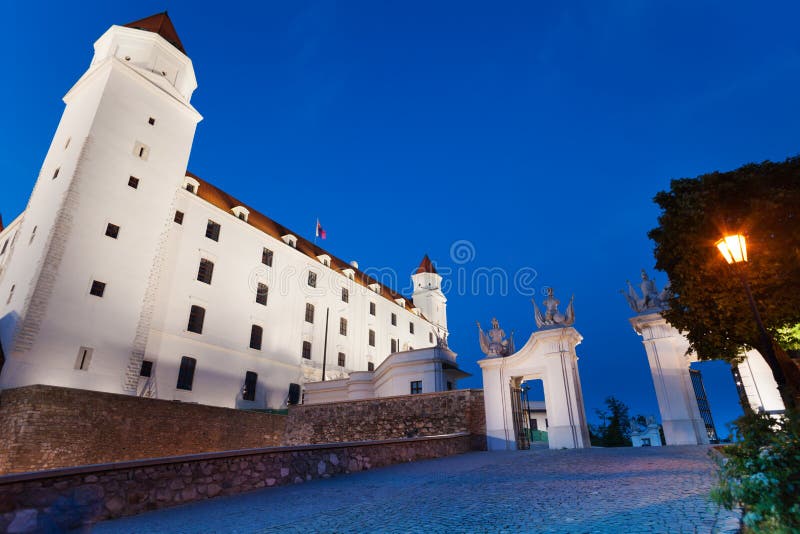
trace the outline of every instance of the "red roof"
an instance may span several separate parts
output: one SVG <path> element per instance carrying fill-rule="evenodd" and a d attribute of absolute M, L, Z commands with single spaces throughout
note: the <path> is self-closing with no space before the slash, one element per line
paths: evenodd
<path fill-rule="evenodd" d="M 422 260 L 415 274 L 424 273 L 437 273 L 436 269 L 432 262 L 429 258 L 427 253 Z"/>
<path fill-rule="evenodd" d="M 126 27 L 157 33 L 183 53 L 187 54 L 166 11 L 165 12 L 153 15 L 124 25 Z"/>

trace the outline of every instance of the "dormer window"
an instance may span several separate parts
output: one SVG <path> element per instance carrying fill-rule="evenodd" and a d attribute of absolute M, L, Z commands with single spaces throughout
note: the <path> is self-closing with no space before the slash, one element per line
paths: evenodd
<path fill-rule="evenodd" d="M 331 258 L 328 254 L 325 254 L 317 256 L 317 259 L 324 265 L 328 267 L 330 267 L 331 263 Z"/>
<path fill-rule="evenodd" d="M 402 307 L 405 307 L 405 303 L 406 303 L 405 299 L 401 298 L 396 298 L 398 299 L 394 299 L 397 304 Z"/>
<path fill-rule="evenodd" d="M 286 234 L 281 238 L 285 243 L 293 248 L 296 248 L 297 239 L 294 235 L 290 234 Z"/>
<path fill-rule="evenodd" d="M 189 176 L 185 176 L 183 188 L 193 194 L 197 194 L 200 185 L 199 181 Z"/>
<path fill-rule="evenodd" d="M 347 278 L 351 280 L 354 280 L 354 275 L 355 273 L 353 269 L 346 269 L 342 270 L 342 274 Z"/>
<path fill-rule="evenodd" d="M 376 283 L 373 283 L 368 285 L 368 288 L 376 293 L 380 294 L 380 290 L 381 288 L 380 284 Z"/>
<path fill-rule="evenodd" d="M 411 312 L 418 316 L 420 316 L 420 309 L 415 307 L 412 307 L 411 310 Z"/>
<path fill-rule="evenodd" d="M 236 206 L 231 210 L 234 215 L 239 219 L 246 222 L 249 216 L 249 210 L 242 206 Z"/>

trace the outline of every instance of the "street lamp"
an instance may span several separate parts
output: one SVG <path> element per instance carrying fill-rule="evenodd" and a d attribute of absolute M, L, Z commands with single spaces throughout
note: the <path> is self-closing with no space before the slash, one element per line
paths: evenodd
<path fill-rule="evenodd" d="M 772 339 L 764 325 L 752 294 L 747 277 L 744 264 L 748 261 L 745 235 L 740 234 L 725 236 L 719 240 L 715 244 L 728 264 L 733 266 L 743 285 L 754 317 L 758 327 L 762 354 L 770 365 L 773 371 L 773 375 L 781 392 L 784 392 L 786 382 L 784 373 L 774 348 Z"/>

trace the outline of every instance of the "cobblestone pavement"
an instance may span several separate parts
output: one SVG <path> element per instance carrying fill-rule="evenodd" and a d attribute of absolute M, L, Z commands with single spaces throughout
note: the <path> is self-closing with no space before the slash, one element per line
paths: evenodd
<path fill-rule="evenodd" d="M 226 497 L 101 523 L 92 532 L 305 532 L 534 532 L 597 533 L 680 532 L 737 532 L 739 514 L 719 509 L 706 498 L 715 478 L 715 467 L 705 446 L 568 450 L 552 451 L 540 448 L 517 452 L 475 452 L 457 456 L 401 465 L 290 486 L 261 490 L 243 495 Z"/>

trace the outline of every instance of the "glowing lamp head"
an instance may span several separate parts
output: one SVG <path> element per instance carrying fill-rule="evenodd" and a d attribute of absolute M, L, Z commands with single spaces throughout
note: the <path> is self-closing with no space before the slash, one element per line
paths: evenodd
<path fill-rule="evenodd" d="M 722 255 L 729 264 L 747 262 L 748 260 L 747 256 L 746 241 L 744 236 L 740 234 L 726 236 L 716 242 L 716 246 Z"/>

